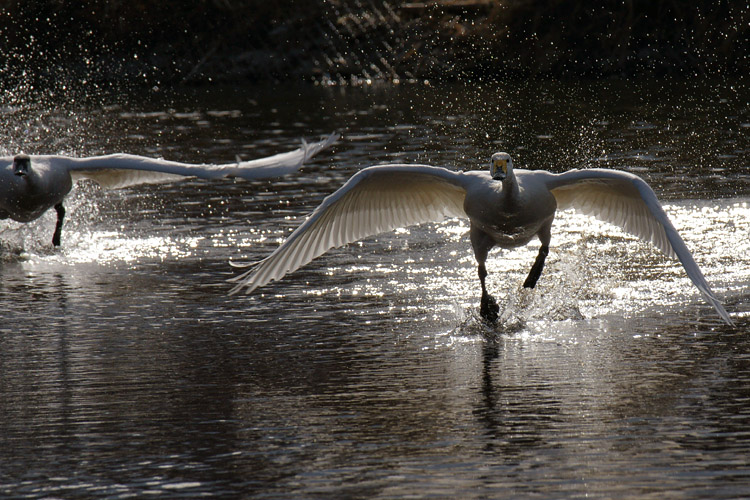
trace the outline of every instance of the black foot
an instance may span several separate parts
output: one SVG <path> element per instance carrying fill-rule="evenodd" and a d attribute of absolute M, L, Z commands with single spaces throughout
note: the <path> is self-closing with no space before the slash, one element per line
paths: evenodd
<path fill-rule="evenodd" d="M 499 307 L 494 298 L 490 295 L 487 294 L 482 296 L 480 306 L 480 314 L 482 318 L 486 321 L 490 323 L 494 323 L 497 321 L 499 313 Z"/>

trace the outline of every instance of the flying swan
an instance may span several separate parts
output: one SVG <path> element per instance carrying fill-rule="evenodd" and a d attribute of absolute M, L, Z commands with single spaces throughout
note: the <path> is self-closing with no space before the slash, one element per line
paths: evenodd
<path fill-rule="evenodd" d="M 0 158 L 0 219 L 10 218 L 16 221 L 26 223 L 38 218 L 53 206 L 57 213 L 57 222 L 52 241 L 54 246 L 60 246 L 61 231 L 65 212 L 62 201 L 79 179 L 90 179 L 107 189 L 116 189 L 142 184 L 171 182 L 189 177 L 212 179 L 237 177 L 249 180 L 265 179 L 285 175 L 298 170 L 303 163 L 338 139 L 338 134 L 334 133 L 322 141 L 310 144 L 304 143 L 296 150 L 250 161 L 219 165 L 207 164 L 195 165 L 125 154 L 116 154 L 84 158 L 77 158 L 55 155 L 30 155 L 20 154 L 13 157 Z"/>
<path fill-rule="evenodd" d="M 495 322 L 500 308 L 487 291 L 485 262 L 492 247 L 510 248 L 525 245 L 535 237 L 539 238 L 541 247 L 523 287 L 534 288 L 540 276 L 549 250 L 552 223 L 557 209 L 574 208 L 621 227 L 626 231 L 652 243 L 666 255 L 680 260 L 688 276 L 725 322 L 732 325 L 732 320 L 712 291 L 686 245 L 669 220 L 652 189 L 641 178 L 629 173 L 606 169 L 573 170 L 559 174 L 544 171 L 514 170 L 511 158 L 506 152 L 492 155 L 489 171 L 456 172 L 443 168 L 424 165 L 390 165 L 367 167 L 351 177 L 347 183 L 329 197 L 270 255 L 230 281 L 238 283 L 230 293 L 236 293 L 245 288 L 248 293 L 299 268 L 330 249 L 376 234 L 412 224 L 440 221 L 448 217 L 468 217 L 470 221 L 470 239 L 477 262 L 481 291 L 480 313 L 485 320 Z"/>

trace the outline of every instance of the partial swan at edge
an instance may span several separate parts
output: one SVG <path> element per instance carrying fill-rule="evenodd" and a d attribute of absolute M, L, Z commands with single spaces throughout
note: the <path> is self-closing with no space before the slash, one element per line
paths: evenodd
<path fill-rule="evenodd" d="M 264 179 L 286 175 L 299 169 L 303 163 L 336 141 L 340 137 L 336 132 L 325 139 L 311 144 L 305 142 L 296 150 L 254 160 L 221 165 L 205 164 L 188 164 L 127 154 L 119 154 L 82 158 L 75 158 L 58 155 L 30 155 L 20 154 L 13 157 L 0 158 L 0 219 L 10 218 L 16 221 L 25 223 L 35 220 L 53 206 L 57 212 L 57 222 L 53 238 L 53 246 L 59 246 L 64 215 L 63 199 L 70 191 L 74 183 L 82 179 L 90 179 L 107 189 L 117 189 L 142 184 L 171 182 L 189 177 L 207 179 L 230 178 L 236 177 L 251 180 Z"/>

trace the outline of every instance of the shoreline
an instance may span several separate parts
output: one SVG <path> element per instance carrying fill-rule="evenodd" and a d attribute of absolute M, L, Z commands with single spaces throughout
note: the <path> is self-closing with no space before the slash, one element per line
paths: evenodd
<path fill-rule="evenodd" d="M 541 6 L 535 1 L 445 0 L 419 2 L 334 0 L 302 3 L 288 0 L 266 5 L 260 2 L 222 2 L 138 4 L 118 2 L 61 3 L 49 0 L 29 4 L 14 0 L 0 19 L 0 40 L 5 46 L 5 63 L 0 66 L 0 85 L 9 88 L 31 78 L 38 86 L 95 82 L 103 84 L 127 81 L 133 85 L 159 86 L 246 81 L 306 81 L 338 85 L 378 81 L 549 78 L 602 78 L 645 75 L 694 77 L 747 74 L 750 70 L 750 15 L 742 2 L 698 2 L 685 11 L 659 2 L 631 1 L 605 9 L 580 2 L 560 2 Z"/>

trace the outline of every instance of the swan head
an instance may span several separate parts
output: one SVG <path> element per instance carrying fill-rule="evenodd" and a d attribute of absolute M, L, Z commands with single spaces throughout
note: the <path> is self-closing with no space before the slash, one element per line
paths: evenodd
<path fill-rule="evenodd" d="M 30 157 L 25 154 L 19 154 L 14 157 L 13 164 L 13 171 L 14 175 L 22 177 L 26 177 L 29 173 L 31 168 L 31 164 Z"/>
<path fill-rule="evenodd" d="M 506 177 L 512 173 L 512 160 L 509 154 L 504 152 L 499 152 L 492 155 L 490 165 L 490 171 L 491 177 L 495 180 L 503 181 Z"/>

